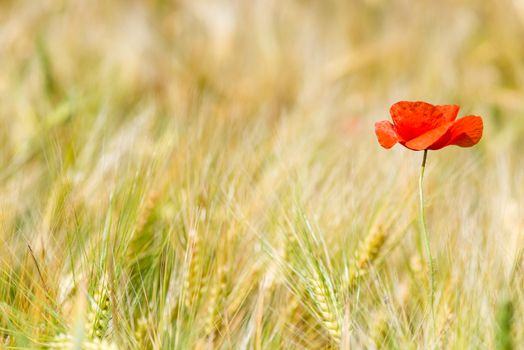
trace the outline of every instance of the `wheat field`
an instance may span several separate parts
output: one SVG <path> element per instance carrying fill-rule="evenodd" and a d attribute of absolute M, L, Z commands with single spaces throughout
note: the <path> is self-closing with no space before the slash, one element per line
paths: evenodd
<path fill-rule="evenodd" d="M 522 0 L 480 1 L 326 0 L 30 1 L 0 1 L 0 349 L 520 349 L 524 348 L 524 4 Z M 431 304 L 428 270 L 418 223 L 417 181 L 422 154 L 399 146 L 386 151 L 377 144 L 373 122 L 388 118 L 389 106 L 400 99 L 460 104 L 462 114 L 482 115 L 485 127 L 483 140 L 474 148 L 449 147 L 429 154 L 424 186 L 430 245 L 434 260 L 435 297 Z"/>

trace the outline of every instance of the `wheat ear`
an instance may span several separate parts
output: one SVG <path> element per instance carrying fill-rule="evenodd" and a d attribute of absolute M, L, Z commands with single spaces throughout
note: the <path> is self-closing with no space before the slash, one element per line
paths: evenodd
<path fill-rule="evenodd" d="M 367 237 L 357 250 L 355 257 L 355 264 L 351 269 L 348 284 L 349 290 L 354 290 L 357 286 L 360 278 L 367 274 L 370 266 L 377 257 L 387 238 L 383 230 L 379 228 Z"/>

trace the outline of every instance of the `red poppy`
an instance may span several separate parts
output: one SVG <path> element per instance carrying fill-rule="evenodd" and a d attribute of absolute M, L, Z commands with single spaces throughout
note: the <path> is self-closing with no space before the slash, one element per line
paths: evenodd
<path fill-rule="evenodd" d="M 414 102 L 400 101 L 391 106 L 390 111 L 393 123 L 386 120 L 375 123 L 375 131 L 380 145 L 388 149 L 394 146 L 397 142 L 412 150 L 437 150 L 450 145 L 456 145 L 462 147 L 470 147 L 478 143 L 482 136 L 483 130 L 483 122 L 480 116 L 466 116 L 460 119 L 456 120 L 459 109 L 458 105 L 434 105 L 423 102 Z"/>

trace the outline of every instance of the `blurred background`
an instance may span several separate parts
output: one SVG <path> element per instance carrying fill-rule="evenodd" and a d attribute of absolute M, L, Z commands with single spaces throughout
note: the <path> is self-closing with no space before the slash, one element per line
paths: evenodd
<path fill-rule="evenodd" d="M 383 278 L 367 287 L 374 299 L 362 309 L 342 308 L 335 320 L 344 324 L 348 310 L 359 314 L 345 345 L 381 348 L 371 335 L 376 313 L 396 320 L 390 334 L 400 348 L 407 344 L 420 348 L 444 341 L 431 336 L 422 289 L 411 299 L 405 297 L 417 284 L 411 264 L 420 265 L 416 220 L 416 178 L 421 155 L 398 146 L 388 151 L 381 149 L 374 136 L 374 121 L 388 119 L 389 106 L 399 100 L 421 100 L 436 104 L 460 104 L 461 115 L 482 115 L 485 125 L 484 139 L 474 148 L 430 152 L 427 179 L 429 225 L 440 278 L 438 289 L 439 317 L 455 348 L 495 345 L 498 304 L 511 300 L 522 311 L 523 293 L 515 274 L 521 264 L 524 181 L 524 1 L 295 0 L 5 1 L 0 1 L 0 269 L 0 337 L 8 347 L 42 344 L 59 334 L 71 334 L 79 314 L 91 312 L 79 289 L 93 296 L 101 280 L 111 275 L 112 324 L 94 339 L 113 341 L 124 348 L 145 347 L 137 333 L 147 309 L 154 319 L 145 329 L 153 348 L 192 348 L 206 344 L 224 348 L 321 348 L 340 341 L 341 335 L 301 291 L 285 294 L 296 281 L 287 277 L 275 256 L 290 264 L 285 255 L 288 233 L 296 227 L 293 214 L 299 206 L 326 240 L 326 268 L 335 288 L 349 266 L 353 252 L 373 226 L 383 225 L 395 238 L 384 256 Z M 183 312 L 174 301 L 193 282 L 206 300 L 225 299 L 212 307 L 194 306 Z M 205 296 L 220 266 L 228 266 L 222 293 Z M 193 250 L 197 244 L 206 263 L 197 268 L 198 282 L 183 281 L 192 270 Z M 203 331 L 194 324 L 203 314 L 223 320 Z M 161 326 L 176 318 L 180 327 L 165 332 Z M 397 307 L 383 304 L 385 289 Z M 285 306 L 295 299 L 296 309 L 282 315 Z M 102 254 L 104 244 L 112 246 L 112 257 Z M 110 264 L 92 264 L 102 256 Z M 524 340 L 524 333 L 514 331 L 516 339 Z"/>
<path fill-rule="evenodd" d="M 29 139 L 35 120 L 43 119 L 61 104 L 98 100 L 102 106 L 120 103 L 131 109 L 140 104 L 149 104 L 169 115 L 179 114 L 203 94 L 235 106 L 235 113 L 225 113 L 227 118 L 240 117 L 278 118 L 295 109 L 332 103 L 328 118 L 364 120 L 368 118 L 384 118 L 388 106 L 400 99 L 460 103 L 467 113 L 485 114 L 493 132 L 521 117 L 524 4 L 521 0 L 487 1 L 363 1 L 159 1 L 120 1 L 47 1 L 33 2 L 1 1 L 1 57 L 2 135 L 9 145 Z M 111 120 L 116 124 L 127 116 L 115 115 Z M 4 158 L 12 153 L 3 151 Z"/>

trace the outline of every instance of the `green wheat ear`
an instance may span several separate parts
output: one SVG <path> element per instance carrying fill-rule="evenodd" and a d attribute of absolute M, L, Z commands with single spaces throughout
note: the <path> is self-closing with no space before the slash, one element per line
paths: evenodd
<path fill-rule="evenodd" d="M 509 300 L 499 305 L 497 310 L 496 321 L 496 350 L 510 350 L 514 349 L 513 343 L 512 332 L 512 327 L 514 312 L 514 306 L 511 300 Z"/>
<path fill-rule="evenodd" d="M 315 274 L 316 276 L 308 278 L 309 286 L 309 292 L 315 305 L 317 315 L 321 321 L 323 327 L 336 343 L 339 343 L 341 339 L 341 328 L 338 319 L 333 310 L 339 308 L 333 296 L 333 292 L 326 284 L 319 274 Z"/>

